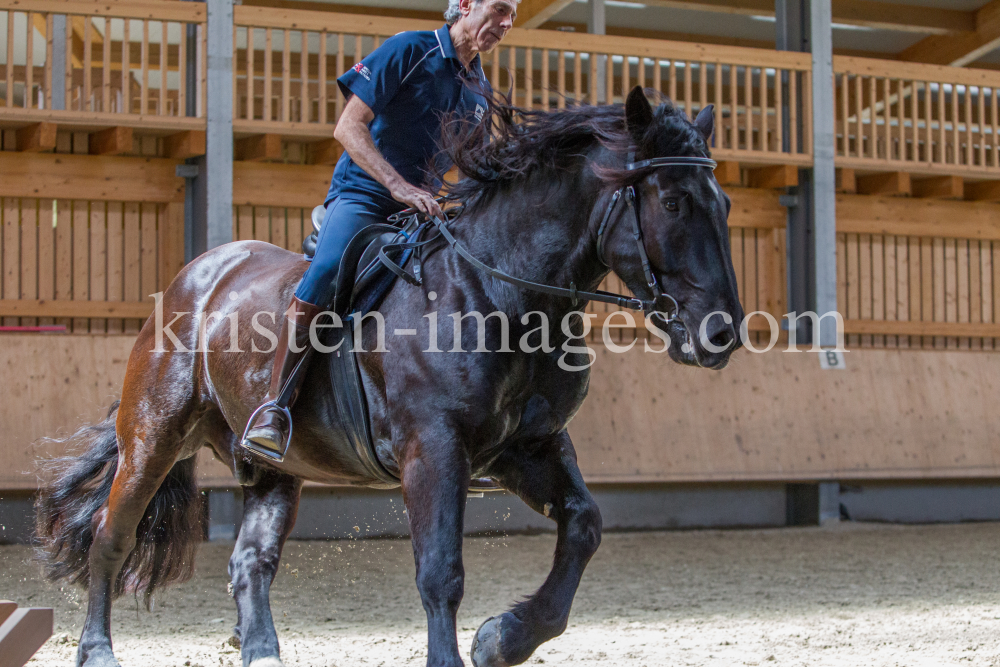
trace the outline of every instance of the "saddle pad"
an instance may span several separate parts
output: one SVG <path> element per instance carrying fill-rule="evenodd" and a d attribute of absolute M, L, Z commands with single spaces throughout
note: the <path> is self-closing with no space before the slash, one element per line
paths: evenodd
<path fill-rule="evenodd" d="M 353 326 L 346 325 L 336 329 L 327 344 L 334 346 L 340 343 L 338 350 L 329 354 L 330 384 L 337 419 L 363 468 L 386 488 L 394 488 L 400 485 L 399 479 L 383 466 L 377 456 L 371 432 L 367 401 L 358 364 L 358 358 L 353 352 Z"/>

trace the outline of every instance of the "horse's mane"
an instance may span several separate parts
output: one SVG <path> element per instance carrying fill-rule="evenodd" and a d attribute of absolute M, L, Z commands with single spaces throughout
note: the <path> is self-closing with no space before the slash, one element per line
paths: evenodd
<path fill-rule="evenodd" d="M 644 149 L 656 151 L 658 155 L 708 154 L 708 149 L 701 134 L 684 113 L 664 98 L 654 109 L 654 118 L 643 137 L 633 137 L 626 127 L 624 106 L 620 104 L 595 106 L 579 105 L 556 111 L 531 110 L 513 106 L 508 99 L 497 100 L 493 98 L 480 123 L 453 117 L 443 123 L 441 151 L 464 177 L 456 183 L 445 182 L 444 189 L 449 198 L 465 203 L 476 197 L 488 196 L 500 188 L 523 180 L 540 170 L 551 172 L 568 170 L 590 149 L 598 143 L 624 157 L 628 151 L 638 149 L 637 159 L 653 155 L 643 155 Z M 605 165 L 595 165 L 594 172 L 608 183 L 621 183 L 641 177 L 643 173 Z"/>

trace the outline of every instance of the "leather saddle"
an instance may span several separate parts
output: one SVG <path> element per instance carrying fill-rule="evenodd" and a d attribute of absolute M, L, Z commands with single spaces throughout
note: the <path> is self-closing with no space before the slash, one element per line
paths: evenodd
<path fill-rule="evenodd" d="M 394 248 L 390 246 L 414 240 L 419 234 L 420 223 L 416 215 L 401 218 L 398 223 L 373 224 L 359 231 L 349 243 L 343 254 L 336 283 L 334 302 L 330 308 L 346 321 L 351 313 L 363 313 L 376 309 L 399 275 L 378 258 L 381 250 L 396 267 L 405 267 L 414 251 L 406 248 Z M 371 434 L 367 400 L 356 355 L 352 353 L 353 339 L 350 326 L 332 330 L 334 339 L 326 342 L 342 350 L 329 358 L 332 407 L 345 444 L 351 449 L 366 472 L 377 480 L 373 485 L 385 488 L 399 487 L 400 482 L 395 473 L 384 466 L 379 457 Z M 325 216 L 325 206 L 316 206 L 312 213 L 313 233 L 303 241 L 303 251 L 310 259 L 315 253 L 318 234 Z M 480 495 L 485 491 L 501 490 L 492 479 L 485 478 L 470 479 L 469 495 Z"/>
<path fill-rule="evenodd" d="M 376 309 L 397 278 L 379 259 L 379 253 L 384 247 L 408 241 L 416 231 L 419 224 L 416 218 L 409 217 L 398 223 L 382 223 L 370 225 L 359 231 L 352 239 L 344 251 L 335 285 L 335 294 L 331 309 L 343 318 L 353 312 L 365 312 Z M 312 212 L 313 232 L 303 241 L 302 248 L 305 255 L 310 259 L 314 256 L 319 232 L 325 216 L 325 206 L 315 206 Z M 413 251 L 388 248 L 385 253 L 396 265 L 405 266 Z"/>

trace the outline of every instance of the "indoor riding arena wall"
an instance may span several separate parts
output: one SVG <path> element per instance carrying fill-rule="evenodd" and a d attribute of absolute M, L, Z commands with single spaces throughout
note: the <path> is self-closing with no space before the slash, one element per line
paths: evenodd
<path fill-rule="evenodd" d="M 598 353 L 588 399 L 570 427 L 587 482 L 594 486 L 612 526 L 784 524 L 789 521 L 789 485 L 841 481 L 841 507 L 865 514 L 851 490 L 895 489 L 911 493 L 928 483 L 970 485 L 986 494 L 974 519 L 1000 515 L 992 481 L 1000 477 L 1000 465 L 989 443 L 998 423 L 993 408 L 1000 400 L 1000 358 L 991 352 L 1000 330 L 994 286 L 1000 286 L 1000 204 L 841 194 L 838 204 L 839 297 L 847 334 L 846 371 L 822 370 L 815 352 L 787 353 L 784 331 L 774 350 L 760 355 L 742 350 L 721 373 L 677 366 L 664 355 L 641 351 L 644 345 L 660 346 L 639 321 L 636 329 L 615 315 L 609 337 L 613 345 L 637 344 L 628 354 L 612 353 L 598 332 L 589 338 Z M 13 512 L 7 512 L 8 539 L 24 539 L 35 457 L 61 453 L 42 438 L 65 436 L 82 423 L 97 420 L 118 395 L 135 332 L 152 309 L 150 294 L 164 288 L 183 264 L 183 180 L 173 173 L 179 161 L 159 157 L 74 155 L 70 154 L 0 153 L 0 162 L 12 176 L 0 184 L 2 295 L 0 310 L 4 325 L 64 324 L 65 334 L 5 334 L 0 359 L 7 383 L 0 414 L 1 489 Z M 309 210 L 328 179 L 329 167 L 236 161 L 233 238 L 265 240 L 295 250 L 310 230 Z M 776 188 L 745 188 L 746 170 L 740 183 L 725 188 L 734 202 L 729 222 L 734 264 L 745 310 L 785 314 L 785 211 Z M 364 514 L 386 500 L 382 495 L 308 488 L 297 530 L 302 536 L 328 536 L 329 500 Z M 211 493 L 213 515 L 239 517 L 233 477 L 205 451 L 199 455 L 201 482 Z M 481 522 L 470 516 L 470 525 L 486 531 L 496 504 L 515 516 L 506 527 L 546 527 L 515 501 L 486 498 Z M 760 314 L 750 322 L 750 342 L 763 349 L 769 337 Z M 593 305 L 595 328 L 612 315 L 613 308 Z M 613 276 L 606 287 L 623 289 Z"/>

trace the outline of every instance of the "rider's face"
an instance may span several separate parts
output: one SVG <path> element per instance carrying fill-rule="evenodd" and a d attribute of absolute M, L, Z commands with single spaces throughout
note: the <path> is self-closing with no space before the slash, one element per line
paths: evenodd
<path fill-rule="evenodd" d="M 476 50 L 480 52 L 489 52 L 502 40 L 513 25 L 516 14 L 516 0 L 480 0 L 476 3 L 471 0 L 463 0 L 460 5 Z"/>

